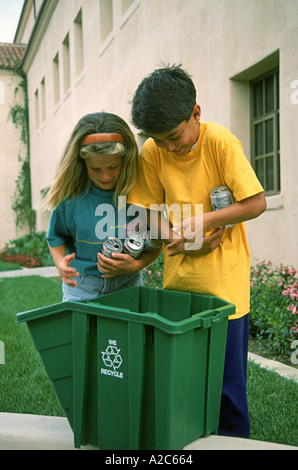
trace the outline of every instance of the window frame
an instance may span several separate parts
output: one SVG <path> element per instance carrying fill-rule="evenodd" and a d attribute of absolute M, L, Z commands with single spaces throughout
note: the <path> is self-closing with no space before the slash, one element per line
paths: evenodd
<path fill-rule="evenodd" d="M 263 181 L 259 180 L 264 187 L 265 195 L 268 196 L 280 194 L 280 130 L 279 119 L 280 115 L 279 96 L 279 67 L 275 67 L 275 68 L 261 75 L 250 81 L 250 129 L 251 151 L 251 163 L 258 177 L 257 166 L 258 162 L 263 162 Z M 271 76 L 273 76 L 273 87 L 274 99 L 273 110 L 266 112 L 266 79 Z M 255 117 L 255 84 L 262 82 L 262 113 Z M 266 146 L 266 137 L 265 132 L 266 123 L 272 120 L 273 122 L 273 147 L 272 151 L 267 151 Z M 256 138 L 256 130 L 258 125 L 262 124 L 262 142 L 263 152 L 257 155 L 256 148 L 257 139 Z M 273 156 L 273 188 L 268 189 L 268 168 L 266 168 L 266 162 Z"/>

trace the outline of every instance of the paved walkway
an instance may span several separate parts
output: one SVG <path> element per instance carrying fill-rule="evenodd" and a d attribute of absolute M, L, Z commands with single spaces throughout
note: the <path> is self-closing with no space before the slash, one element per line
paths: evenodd
<path fill-rule="evenodd" d="M 73 443 L 73 434 L 66 418 L 31 415 L 0 413 L 0 450 L 75 450 Z M 211 435 L 206 437 L 201 438 L 185 447 L 187 451 L 198 450 L 298 450 L 298 447 L 295 447 L 240 438 L 232 438 L 221 436 Z M 81 447 L 81 450 L 97 450 L 95 447 L 89 446 Z"/>
<path fill-rule="evenodd" d="M 16 277 L 31 276 L 38 275 L 44 277 L 59 277 L 59 274 L 57 269 L 54 265 L 49 267 L 44 267 L 29 269 L 31 268 L 23 268 L 19 270 L 6 271 L 0 272 L 0 278 L 7 278 Z"/>
<path fill-rule="evenodd" d="M 0 413 L 0 450 L 75 450 L 73 443 L 73 433 L 66 418 L 31 415 L 4 413 Z M 298 447 L 287 446 L 278 444 L 238 438 L 233 438 L 211 435 L 206 437 L 199 439 L 185 447 L 185 450 L 298 450 Z M 298 370 L 275 361 L 269 360 L 255 354 L 249 352 L 249 359 L 254 361 L 262 367 L 272 370 L 284 377 L 295 380 L 298 384 Z M 21 270 L 14 271 L 0 272 L 0 278 L 6 278 L 33 275 L 38 275 L 46 277 L 59 277 L 58 270 L 54 267 L 44 267 L 31 269 L 25 268 Z M 86 446 L 81 450 L 96 450 L 94 447 Z"/>
<path fill-rule="evenodd" d="M 298 383 L 298 369 L 294 368 L 295 367 L 288 366 L 279 362 L 264 358 L 258 355 L 249 352 L 248 355 L 248 359 L 253 361 L 259 365 L 263 368 L 270 370 L 271 370 L 288 379 L 292 379 L 296 382 Z"/>

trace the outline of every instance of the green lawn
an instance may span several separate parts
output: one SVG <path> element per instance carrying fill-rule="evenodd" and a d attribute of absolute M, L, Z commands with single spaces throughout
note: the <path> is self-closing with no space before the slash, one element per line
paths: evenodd
<path fill-rule="evenodd" d="M 297 423 L 298 409 L 298 384 L 291 380 L 286 379 L 272 371 L 263 369 L 253 362 L 249 360 L 248 367 L 247 388 L 248 402 L 251 424 L 251 438 L 257 440 L 272 442 L 296 446 L 298 447 Z"/>
<path fill-rule="evenodd" d="M 61 301 L 61 282 L 36 276 L 18 278 L 0 279 L 0 339 L 5 345 L 5 364 L 0 364 L 0 412 L 27 413 L 44 415 L 65 416 L 59 404 L 48 379 L 25 324 L 15 324 L 16 313 L 56 303 Z M 248 364 L 248 397 L 252 428 L 251 439 L 269 441 L 298 446 L 297 433 L 297 400 L 298 384 L 279 376 L 275 373 L 262 369 L 252 362 Z"/>
<path fill-rule="evenodd" d="M 64 413 L 58 402 L 44 369 L 39 356 L 33 344 L 25 323 L 15 324 L 16 313 L 55 303 L 61 301 L 61 282 L 35 276 L 17 278 L 0 279 L 0 339 L 5 343 L 5 364 L 0 366 L 0 411 L 16 413 L 30 413 L 34 414 L 64 416 Z"/>
<path fill-rule="evenodd" d="M 23 268 L 20 266 L 15 264 L 9 263 L 2 261 L 0 261 L 0 272 L 14 270 L 20 270 Z"/>

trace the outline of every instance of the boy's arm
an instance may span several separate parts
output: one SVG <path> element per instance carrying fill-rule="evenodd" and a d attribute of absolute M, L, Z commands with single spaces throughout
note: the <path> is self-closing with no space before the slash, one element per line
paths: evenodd
<path fill-rule="evenodd" d="M 206 237 L 202 235 L 202 246 L 198 249 L 191 249 L 185 250 L 184 242 L 187 241 L 177 234 L 178 230 L 174 231 L 169 221 L 163 217 L 163 216 L 160 212 L 157 217 L 148 218 L 148 224 L 153 232 L 158 233 L 160 239 L 165 242 L 168 247 L 175 243 L 174 247 L 180 248 L 178 253 L 182 253 L 188 256 L 203 256 L 208 254 L 215 250 L 220 244 L 224 231 L 225 227 L 221 227 L 216 230 L 212 235 Z M 172 251 L 169 255 L 170 256 L 174 255 Z M 187 240 L 189 242 L 192 240 Z"/>
<path fill-rule="evenodd" d="M 227 225 L 232 225 L 256 218 L 264 212 L 266 208 L 266 200 L 263 191 L 253 196 L 232 204 L 226 208 L 210 212 L 203 214 L 203 234 L 214 228 Z M 169 256 L 173 256 L 180 253 L 184 252 L 184 243 L 193 241 L 189 235 L 194 232 L 193 228 L 195 225 L 195 218 L 193 217 L 183 221 L 179 226 L 174 227 L 174 232 L 183 229 L 183 233 L 181 237 L 167 245 L 167 248 L 172 250 Z"/>
<path fill-rule="evenodd" d="M 223 225 L 227 225 L 240 223 L 246 221 L 256 218 L 264 212 L 266 208 L 266 200 L 263 191 L 251 197 L 245 199 L 239 202 L 236 202 L 225 208 L 215 211 L 204 214 L 204 230 L 206 225 L 207 230 Z"/>

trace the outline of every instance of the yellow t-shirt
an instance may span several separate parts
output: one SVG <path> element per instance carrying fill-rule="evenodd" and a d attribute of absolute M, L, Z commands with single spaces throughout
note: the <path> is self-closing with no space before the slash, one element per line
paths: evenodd
<path fill-rule="evenodd" d="M 240 141 L 225 128 L 217 124 L 200 122 L 199 139 L 195 147 L 186 156 L 180 157 L 156 146 L 152 139 L 148 139 L 142 149 L 139 181 L 128 197 L 128 203 L 144 205 L 147 209 L 152 204 L 160 204 L 165 203 L 168 207 L 172 204 L 191 204 L 193 216 L 195 204 L 203 204 L 203 212 L 211 212 L 210 191 L 217 186 L 228 186 L 232 192 L 235 201 L 239 201 L 264 191 L 244 153 Z M 244 222 L 226 229 L 220 246 L 208 255 L 195 257 L 191 257 L 181 254 L 168 258 L 168 251 L 164 248 L 164 272 L 163 287 L 170 290 L 183 291 L 217 296 L 236 305 L 236 314 L 230 317 L 232 319 L 239 318 L 248 313 L 250 309 L 250 258 Z M 177 224 L 170 211 L 169 215 L 171 223 Z"/>

